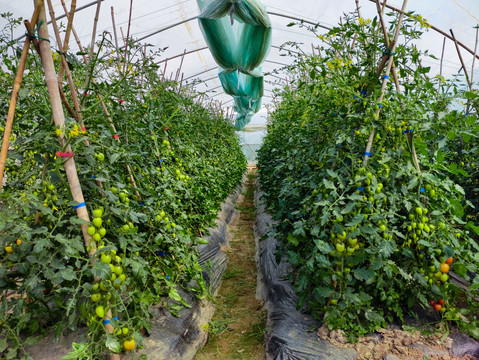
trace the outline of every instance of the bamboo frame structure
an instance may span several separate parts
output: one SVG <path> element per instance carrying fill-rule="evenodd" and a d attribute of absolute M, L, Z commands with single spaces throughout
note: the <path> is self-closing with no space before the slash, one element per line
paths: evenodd
<path fill-rule="evenodd" d="M 381 93 L 377 103 L 381 103 L 384 98 L 386 88 L 391 71 L 394 59 L 394 53 L 399 35 L 401 26 L 404 16 L 408 1 L 409 0 L 404 0 L 403 3 L 402 9 L 399 16 L 398 23 L 393 41 L 391 42 L 390 47 L 391 54 L 389 56 L 385 74 L 382 84 Z M 363 166 L 366 166 L 372 146 L 375 134 L 374 128 L 370 131 L 370 136 L 366 148 L 363 162 Z M 381 111 L 381 107 L 377 107 L 375 114 L 375 117 L 378 118 Z"/>
<path fill-rule="evenodd" d="M 116 142 L 121 142 L 117 132 L 116 127 L 103 99 L 100 93 L 97 93 L 97 97 L 101 103 L 103 110 L 108 120 L 114 134 L 113 137 L 118 141 Z M 134 178 L 132 174 L 130 166 L 126 163 L 126 168 L 129 175 L 131 185 L 135 190 L 135 194 L 139 202 L 141 202 L 141 197 L 137 189 L 136 183 Z M 72 31 L 76 41 L 79 48 L 82 53 L 85 52 L 78 36 L 73 26 Z M 86 56 L 83 55 L 84 64 L 88 66 L 90 63 Z M 62 3 L 65 13 L 68 13 L 67 9 L 63 0 Z M 90 80 L 94 85 L 95 82 L 94 77 L 91 77 Z M 98 0 L 99 2 L 102 0 Z"/>

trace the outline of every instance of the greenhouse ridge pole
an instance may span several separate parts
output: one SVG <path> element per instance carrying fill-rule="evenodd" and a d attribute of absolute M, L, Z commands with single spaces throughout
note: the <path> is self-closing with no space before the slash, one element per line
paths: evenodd
<path fill-rule="evenodd" d="M 4 133 L 0 156 L 0 192 L 3 186 L 3 180 L 11 133 L 19 91 L 22 83 L 27 58 L 31 42 L 31 38 L 27 35 L 21 55 L 18 67 L 10 102 Z M 43 0 L 38 0 L 32 17 L 31 24 L 36 24 L 37 21 L 40 14 L 40 10 L 43 5 Z M 29 21 L 25 20 L 25 24 Z"/>

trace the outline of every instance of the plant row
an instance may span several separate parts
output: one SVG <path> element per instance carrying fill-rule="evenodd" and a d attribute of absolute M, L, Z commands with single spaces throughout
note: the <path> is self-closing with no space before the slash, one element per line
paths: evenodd
<path fill-rule="evenodd" d="M 477 92 L 465 90 L 460 83 L 428 76 L 430 69 L 422 66 L 420 59 L 431 55 L 419 52 L 412 44 L 427 27 L 420 17 L 408 13 L 401 27 L 397 48 L 391 53 L 386 43 L 378 19 L 364 19 L 351 13 L 343 18 L 343 23 L 324 35 L 316 34 L 322 42 L 319 55 L 300 54 L 290 71 L 293 81 L 278 94 L 282 100 L 271 115 L 267 136 L 259 153 L 259 173 L 265 201 L 278 224 L 274 231 L 280 241 L 279 256 L 285 256 L 293 267 L 291 275 L 299 300 L 298 307 L 306 307 L 332 329 L 345 329 L 351 339 L 393 322 L 402 322 L 406 316 L 417 316 L 426 310 L 437 311 L 437 318 L 458 323 L 461 328 L 479 338 L 476 303 L 478 246 L 475 237 L 473 194 L 465 192 L 462 184 L 478 182 L 466 171 L 477 167 L 477 159 L 472 155 L 476 146 L 477 116 L 472 114 L 477 102 Z M 394 54 L 395 70 L 378 72 L 379 63 Z M 385 28 L 392 42 L 398 19 L 392 13 Z M 459 101 L 466 101 L 473 98 L 470 114 L 466 114 Z M 469 284 L 469 294 L 453 277 Z M 400 90 L 393 85 L 396 72 Z"/>
<path fill-rule="evenodd" d="M 196 247 L 209 227 L 213 226 L 221 203 L 234 190 L 241 180 L 246 164 L 232 124 L 219 113 L 201 105 L 192 91 L 180 88 L 177 83 L 164 81 L 154 61 L 158 53 L 141 56 L 142 46 L 132 43 L 129 52 L 118 57 L 107 33 L 97 43 L 96 55 L 87 67 L 80 62 L 82 54 L 67 54 L 74 82 L 79 89 L 84 127 L 68 112 L 64 128 L 57 128 L 51 121 L 51 111 L 40 58 L 31 50 L 18 104 L 6 169 L 6 183 L 0 195 L 0 289 L 1 293 L 0 330 L 0 353 L 8 359 L 29 358 L 24 347 L 35 342 L 38 336 L 53 327 L 55 338 L 88 324 L 88 339 L 74 347 L 71 358 L 98 358 L 109 352 L 119 353 L 142 347 L 142 333 L 150 331 L 149 305 L 166 303 L 166 297 L 174 301 L 167 306 L 173 314 L 190 305 L 180 295 L 177 289 L 182 288 L 202 299 L 208 294 L 202 275 L 203 268 L 198 262 Z M 91 222 L 87 224 L 92 241 L 90 248 L 85 248 L 80 226 L 85 223 L 76 216 L 76 204 L 72 198 L 62 163 L 74 157 Z M 16 48 L 5 35 L 0 40 L 0 51 L 5 65 L 0 72 L 0 119 L 6 119 L 10 91 L 18 63 Z M 73 154 L 66 154 L 56 138 L 62 132 Z M 66 84 L 62 89 L 70 103 L 73 99 Z M 106 323 L 114 327 L 113 335 L 104 330 Z M 57 69 L 60 62 L 60 55 L 53 53 Z M 97 81 L 87 81 L 90 73 Z M 101 100 L 109 111 L 106 115 Z"/>

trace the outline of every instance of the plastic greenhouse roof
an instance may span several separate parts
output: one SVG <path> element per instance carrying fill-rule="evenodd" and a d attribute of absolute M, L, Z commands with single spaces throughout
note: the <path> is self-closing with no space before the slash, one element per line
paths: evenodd
<path fill-rule="evenodd" d="M 132 0 L 132 18 L 130 36 L 144 44 L 150 44 L 153 51 L 166 48 L 158 60 L 161 64 L 160 71 L 166 70 L 166 75 L 174 77 L 185 53 L 181 69 L 183 80 L 189 83 L 196 80 L 202 80 L 194 85 L 198 91 L 205 92 L 212 100 L 220 102 L 223 107 L 232 107 L 232 97 L 224 93 L 220 85 L 217 66 L 207 48 L 198 24 L 199 9 L 196 0 Z M 272 90 L 285 82 L 286 74 L 280 70 L 283 66 L 291 63 L 293 58 L 281 54 L 279 47 L 287 41 L 299 42 L 304 51 L 311 52 L 312 45 L 320 45 L 319 40 L 305 28 L 297 26 L 289 27 L 287 25 L 300 19 L 326 27 L 331 27 L 338 23 L 342 14 L 356 10 L 355 0 L 261 0 L 267 9 L 273 27 L 272 48 L 263 66 L 265 77 L 265 93 L 262 103 L 267 106 L 273 102 Z M 407 11 L 413 11 L 427 19 L 428 23 L 449 34 L 452 28 L 456 39 L 474 52 L 476 33 L 475 26 L 479 25 L 479 0 L 409 0 Z M 130 6 L 130 0 L 102 0 L 97 33 L 112 32 L 112 10 L 114 13 L 116 26 L 120 37 L 120 28 L 126 36 Z M 74 20 L 74 26 L 79 35 L 84 46 L 90 42 L 97 1 L 85 0 L 77 0 L 77 9 Z M 33 12 L 33 0 L 0 0 L 0 13 L 11 12 L 15 17 L 30 18 Z M 418 48 L 426 50 L 440 58 L 443 44 L 444 35 L 430 29 L 417 44 Z M 458 73 L 461 66 L 454 44 L 450 39 L 446 41 L 443 74 L 447 77 Z M 376 14 L 376 5 L 370 0 L 359 0 L 362 18 L 373 18 Z M 431 66 L 431 75 L 439 74 L 439 61 L 428 58 L 423 60 L 424 66 Z M 473 55 L 461 47 L 461 51 L 468 73 L 470 73 Z M 60 0 L 52 0 L 56 16 L 65 15 Z M 403 0 L 389 0 L 386 4 L 398 8 L 402 6 Z M 474 75 L 475 81 L 479 80 L 479 65 Z M 18 28 L 15 36 L 20 37 L 24 29 Z M 71 41 L 71 50 L 76 51 L 76 41 Z M 0 19 L 0 29 L 5 24 L 4 19 Z M 324 28 L 319 28 L 319 33 L 328 31 Z M 69 9 L 71 1 L 64 1 Z M 62 18 L 61 22 L 66 25 L 66 19 Z M 279 71 L 275 74 L 270 74 L 275 70 Z"/>

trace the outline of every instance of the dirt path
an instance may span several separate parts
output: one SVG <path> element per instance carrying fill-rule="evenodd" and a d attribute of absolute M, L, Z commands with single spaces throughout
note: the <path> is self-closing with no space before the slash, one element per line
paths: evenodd
<path fill-rule="evenodd" d="M 208 324 L 209 340 L 206 346 L 198 352 L 195 360 L 226 359 L 265 360 L 264 339 L 266 314 L 260 301 L 255 298 L 257 273 L 255 258 L 255 244 L 253 228 L 255 215 L 254 199 L 255 183 L 255 175 L 254 170 L 250 170 L 247 175 L 244 194 L 239 197 L 236 207 L 240 212 L 239 218 L 229 227 L 233 237 L 230 242 L 231 247 L 228 251 L 229 262 L 218 295 L 215 300 L 216 304 L 216 311 L 214 317 Z"/>

